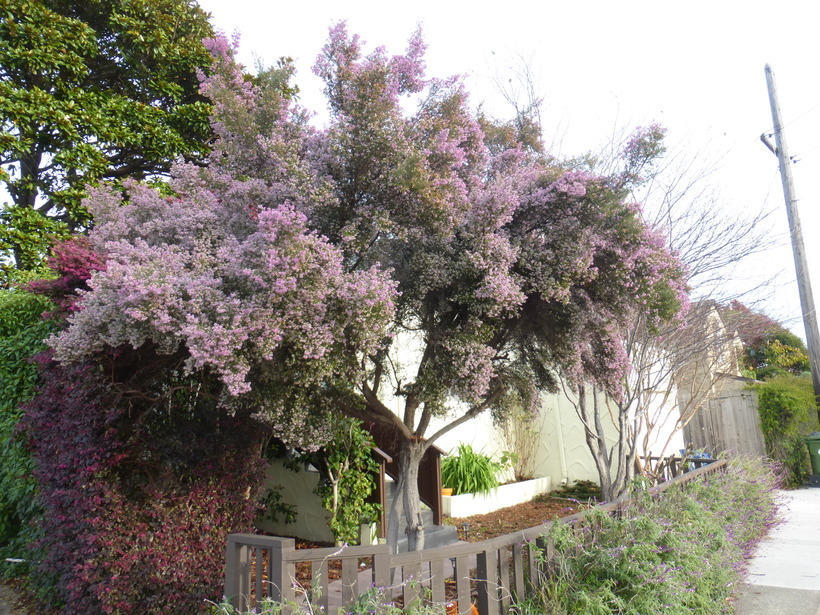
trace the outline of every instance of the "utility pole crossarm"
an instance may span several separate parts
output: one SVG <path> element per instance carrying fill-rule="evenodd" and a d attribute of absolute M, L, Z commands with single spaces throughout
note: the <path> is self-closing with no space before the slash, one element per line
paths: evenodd
<path fill-rule="evenodd" d="M 773 146 L 769 140 L 767 135 L 764 133 L 760 135 L 760 139 L 763 143 L 773 154 L 778 155 L 777 149 Z"/>
<path fill-rule="evenodd" d="M 796 274 L 815 394 L 816 398 L 820 399 L 820 341 L 816 313 L 799 217 L 796 205 L 797 201 L 794 193 L 790 159 L 785 141 L 773 74 L 771 67 L 767 63 L 765 71 L 774 127 L 775 145 L 774 152 L 778 157 L 792 243 Z M 772 145 L 766 141 L 764 133 L 761 138 L 770 150 Z"/>

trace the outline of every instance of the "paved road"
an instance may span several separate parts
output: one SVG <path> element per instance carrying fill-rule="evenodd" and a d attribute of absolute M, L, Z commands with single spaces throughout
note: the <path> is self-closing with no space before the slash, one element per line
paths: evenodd
<path fill-rule="evenodd" d="M 784 493 L 784 523 L 773 530 L 759 546 L 748 568 L 748 583 L 736 604 L 736 615 L 820 615 L 820 488 L 807 488 Z"/>

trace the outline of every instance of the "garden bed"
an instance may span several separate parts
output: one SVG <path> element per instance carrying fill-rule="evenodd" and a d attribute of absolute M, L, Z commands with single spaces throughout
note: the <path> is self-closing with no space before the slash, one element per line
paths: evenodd
<path fill-rule="evenodd" d="M 530 501 L 537 496 L 550 491 L 551 487 L 551 477 L 541 477 L 535 479 L 502 485 L 482 494 L 474 494 L 470 493 L 451 496 L 442 496 L 442 514 L 453 517 L 464 517 L 492 512 L 499 509 Z"/>
<path fill-rule="evenodd" d="M 460 517 L 447 518 L 444 522 L 454 525 L 458 530 L 461 539 L 470 542 L 474 542 L 506 535 L 527 529 L 555 519 L 571 515 L 586 509 L 589 505 L 574 500 L 556 497 L 543 496 L 530 501 L 499 509 L 490 513 Z M 468 524 L 465 532 L 463 528 L 464 524 Z"/>

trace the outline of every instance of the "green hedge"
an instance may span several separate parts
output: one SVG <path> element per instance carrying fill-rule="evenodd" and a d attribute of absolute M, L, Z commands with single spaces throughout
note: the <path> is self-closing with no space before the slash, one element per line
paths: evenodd
<path fill-rule="evenodd" d="M 820 429 L 820 424 L 817 417 L 817 407 L 811 378 L 807 376 L 796 376 L 787 375 L 775 377 L 763 383 L 753 385 L 758 395 L 761 426 L 766 445 L 767 453 L 771 458 L 784 464 L 788 472 L 786 487 L 799 487 L 806 483 L 811 474 L 811 469 L 808 451 L 804 438 L 809 434 Z"/>
<path fill-rule="evenodd" d="M 35 503 L 35 484 L 32 474 L 32 462 L 30 456 L 16 435 L 16 429 L 21 415 L 20 404 L 31 398 L 38 383 L 38 368 L 28 359 L 45 347 L 43 341 L 54 329 L 53 323 L 42 319 L 41 314 L 52 307 L 50 300 L 19 290 L 0 290 L 0 565 L 6 574 L 17 569 L 6 565 L 6 557 L 26 558 L 29 541 L 34 537 L 34 529 L 29 523 L 39 511 Z"/>

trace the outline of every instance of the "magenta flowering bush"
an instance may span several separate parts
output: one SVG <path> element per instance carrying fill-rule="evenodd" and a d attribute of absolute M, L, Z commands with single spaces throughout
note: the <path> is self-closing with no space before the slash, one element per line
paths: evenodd
<path fill-rule="evenodd" d="M 206 185 L 207 172 L 188 167 L 179 169 L 171 186 L 180 196 L 166 197 L 143 185 L 127 183 L 128 199 L 111 188 L 94 190 L 86 204 L 96 221 L 88 240 L 106 259 L 106 268 L 93 274 L 68 327 L 51 340 L 57 361 L 81 361 L 109 348 L 124 346 L 138 349 L 150 341 L 160 353 L 171 355 L 184 347 L 188 372 L 209 368 L 217 374 L 231 397 L 250 392 L 252 368 L 274 377 L 290 359 L 307 385 L 337 374 L 345 363 L 356 365 L 345 352 L 351 346 L 365 354 L 376 351 L 382 339 L 381 326 L 392 314 L 393 285 L 377 267 L 345 274 L 340 252 L 307 228 L 305 216 L 288 204 L 262 209 L 247 200 L 243 191 L 220 190 Z"/>
<path fill-rule="evenodd" d="M 47 261 L 47 265 L 56 275 L 55 279 L 35 280 L 28 285 L 31 292 L 52 298 L 59 309 L 53 316 L 66 316 L 76 310 L 77 291 L 81 289 L 87 290 L 87 281 L 91 276 L 92 272 L 106 269 L 104 259 L 92 248 L 86 237 L 78 236 L 57 244 L 52 249 L 52 254 Z"/>

